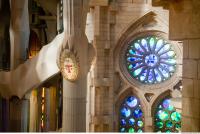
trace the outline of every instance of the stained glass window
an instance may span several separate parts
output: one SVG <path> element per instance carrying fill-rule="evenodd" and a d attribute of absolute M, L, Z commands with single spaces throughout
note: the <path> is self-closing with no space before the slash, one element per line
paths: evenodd
<path fill-rule="evenodd" d="M 120 108 L 119 114 L 120 112 L 119 127 L 119 131 L 122 132 L 131 132 L 129 133 L 136 132 L 143 132 L 143 128 L 144 124 L 143 119 L 143 113 L 141 109 L 141 105 L 140 104 L 139 99 L 134 96 L 130 96 L 126 98 L 125 99 Z"/>
<path fill-rule="evenodd" d="M 153 36 L 149 36 L 141 38 L 131 41 L 133 42 L 130 42 L 126 51 L 125 62 L 126 60 L 126 66 L 128 71 L 131 76 L 132 77 L 143 83 L 152 84 L 159 83 L 168 79 L 172 76 L 175 71 L 176 67 L 176 54 L 174 50 L 173 49 L 172 45 L 165 40 L 159 37 Z"/>
<path fill-rule="evenodd" d="M 176 110 L 172 104 L 171 105 L 171 100 L 168 98 L 163 100 L 162 101 L 158 106 L 155 114 L 155 122 L 154 127 L 156 132 L 180 132 L 181 126 L 181 114 L 178 112 Z"/>

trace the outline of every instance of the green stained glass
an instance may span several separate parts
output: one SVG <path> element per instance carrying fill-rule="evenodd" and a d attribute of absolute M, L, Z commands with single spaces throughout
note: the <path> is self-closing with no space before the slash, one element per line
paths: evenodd
<path fill-rule="evenodd" d="M 166 124 L 167 129 L 168 128 L 172 128 L 173 127 L 173 123 L 171 121 L 167 121 Z"/>
<path fill-rule="evenodd" d="M 161 120 L 166 120 L 170 117 L 169 116 L 168 112 L 161 110 L 159 110 L 158 113 L 158 118 Z"/>
<path fill-rule="evenodd" d="M 156 122 L 156 127 L 161 128 L 163 128 L 163 122 Z"/>
<path fill-rule="evenodd" d="M 174 109 L 175 108 L 171 105 L 170 104 L 168 108 L 166 108 L 170 111 L 173 111 Z"/>
<path fill-rule="evenodd" d="M 132 128 L 130 128 L 128 132 L 130 133 L 134 133 L 136 131 Z"/>
<path fill-rule="evenodd" d="M 155 132 L 160 132 L 158 133 L 164 132 L 168 133 L 175 132 L 180 132 L 181 130 L 181 115 L 180 113 L 176 111 L 175 107 L 172 105 L 171 100 L 170 98 L 165 98 L 167 99 L 164 99 L 158 104 L 157 109 L 155 113 L 156 114 L 155 117 Z"/>
<path fill-rule="evenodd" d="M 181 120 L 181 116 L 180 113 L 176 112 L 173 112 L 171 115 L 171 119 L 177 122 L 179 122 Z"/>

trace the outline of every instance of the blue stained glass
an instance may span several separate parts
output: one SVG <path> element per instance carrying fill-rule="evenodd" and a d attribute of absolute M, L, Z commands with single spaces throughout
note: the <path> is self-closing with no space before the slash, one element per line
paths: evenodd
<path fill-rule="evenodd" d="M 134 40 L 129 44 L 132 44 L 131 47 L 133 46 L 135 50 L 133 50 L 133 48 L 128 49 L 126 54 L 127 58 L 126 63 L 127 61 L 127 68 L 131 77 L 143 83 L 152 84 L 158 83 L 162 82 L 166 80 L 170 77 L 172 76 L 176 69 L 176 54 L 171 45 L 166 41 L 159 37 L 153 36 L 148 36 L 143 38 Z"/>
<path fill-rule="evenodd" d="M 135 111 L 134 109 L 133 115 L 134 113 L 134 117 L 139 118 L 143 117 L 142 116 L 142 110 L 140 109 L 136 109 Z"/>
<path fill-rule="evenodd" d="M 170 100 L 169 99 L 165 99 L 162 104 L 163 107 L 167 109 L 168 108 L 170 104 Z"/>
<path fill-rule="evenodd" d="M 129 107 L 133 108 L 134 107 L 138 104 L 138 102 L 136 98 L 132 96 L 131 96 L 127 98 L 126 103 Z"/>
<path fill-rule="evenodd" d="M 145 51 L 148 51 L 148 47 L 146 39 L 142 39 L 141 42 L 142 46 L 147 50 Z"/>
<path fill-rule="evenodd" d="M 163 45 L 163 40 L 161 39 L 160 38 L 157 42 L 155 50 L 157 52 Z"/>
<path fill-rule="evenodd" d="M 148 79 L 149 83 L 152 83 L 154 81 L 154 77 L 153 70 L 150 70 L 149 73 Z"/>
<path fill-rule="evenodd" d="M 132 127 L 135 123 L 135 122 L 134 118 L 130 118 L 129 121 L 129 123 Z"/>
<path fill-rule="evenodd" d="M 138 60 L 134 57 L 129 57 L 126 59 L 130 62 L 135 62 L 133 61 Z"/>
<path fill-rule="evenodd" d="M 121 124 L 123 126 L 127 125 L 126 124 L 126 120 L 125 119 L 121 119 L 120 125 Z"/>
<path fill-rule="evenodd" d="M 162 81 L 162 77 L 161 76 L 158 72 L 157 69 L 154 69 L 155 75 L 157 81 L 160 82 Z"/>
<path fill-rule="evenodd" d="M 143 130 L 143 113 L 141 109 L 141 106 L 139 100 L 136 96 L 131 96 L 133 95 L 126 97 L 121 105 L 120 110 L 119 130 L 119 132 L 142 132 Z"/>
<path fill-rule="evenodd" d="M 144 51 L 140 45 L 141 44 L 135 43 L 134 45 L 137 51 L 138 50 L 142 52 L 144 52 Z"/>
<path fill-rule="evenodd" d="M 151 55 L 147 55 L 145 58 L 145 63 L 149 66 L 151 67 L 156 65 L 158 61 L 158 59 L 156 55 L 154 54 L 149 54 Z"/>
<path fill-rule="evenodd" d="M 169 73 L 165 70 L 160 67 L 159 68 L 160 72 L 162 72 L 162 75 L 166 78 L 170 77 L 169 76 Z"/>
<path fill-rule="evenodd" d="M 129 108 L 124 107 L 124 108 L 121 109 L 121 115 L 125 117 L 129 117 L 131 114 L 131 112 Z"/>

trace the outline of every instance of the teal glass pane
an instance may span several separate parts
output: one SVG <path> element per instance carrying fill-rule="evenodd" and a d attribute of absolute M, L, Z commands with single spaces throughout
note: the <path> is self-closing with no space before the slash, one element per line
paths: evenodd
<path fill-rule="evenodd" d="M 172 121 L 166 121 L 166 127 L 168 128 L 172 128 L 173 126 L 173 125 Z"/>
<path fill-rule="evenodd" d="M 171 115 L 171 119 L 177 122 L 179 122 L 181 120 L 181 116 L 180 113 L 176 112 L 173 112 Z"/>
<path fill-rule="evenodd" d="M 157 114 L 159 119 L 163 121 L 168 119 L 169 117 L 169 116 L 168 112 L 161 110 L 159 110 Z"/>
<path fill-rule="evenodd" d="M 138 129 L 137 133 L 138 132 L 139 133 L 143 133 L 142 129 Z"/>
<path fill-rule="evenodd" d="M 121 132 L 126 132 L 126 129 L 125 128 L 121 128 L 120 131 Z"/>

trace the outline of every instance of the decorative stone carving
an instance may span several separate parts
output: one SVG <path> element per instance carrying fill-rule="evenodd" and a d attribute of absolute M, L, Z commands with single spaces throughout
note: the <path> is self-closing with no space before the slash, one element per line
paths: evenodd
<path fill-rule="evenodd" d="M 79 72 L 79 66 L 78 59 L 75 55 L 75 54 L 66 49 L 62 51 L 59 59 L 59 67 L 63 76 L 66 80 L 73 81 L 77 80 Z"/>

